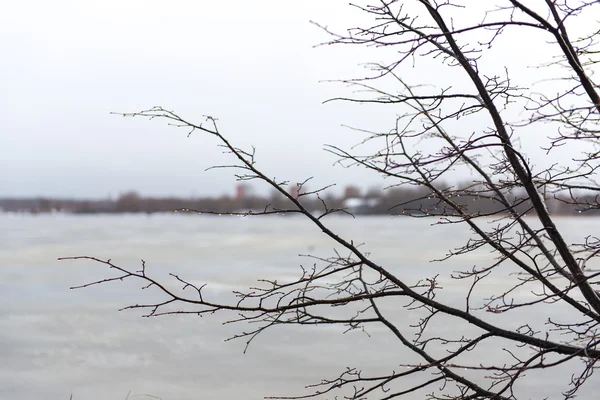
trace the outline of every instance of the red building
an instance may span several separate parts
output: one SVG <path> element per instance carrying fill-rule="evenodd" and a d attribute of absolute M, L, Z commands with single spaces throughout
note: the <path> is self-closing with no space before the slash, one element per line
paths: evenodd
<path fill-rule="evenodd" d="M 298 185 L 292 185 L 290 189 L 290 193 L 291 195 L 294 199 L 298 199 L 299 195 L 299 192 Z"/>
<path fill-rule="evenodd" d="M 235 197 L 238 200 L 242 200 L 245 198 L 246 194 L 246 187 L 244 184 L 240 183 L 236 186 Z"/>

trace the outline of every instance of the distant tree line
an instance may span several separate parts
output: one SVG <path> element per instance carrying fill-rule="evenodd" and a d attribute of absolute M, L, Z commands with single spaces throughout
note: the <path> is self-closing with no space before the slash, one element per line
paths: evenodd
<path fill-rule="evenodd" d="M 112 213 L 153 213 L 172 212 L 176 210 L 186 210 L 209 213 L 224 213 L 290 209 L 294 205 L 280 193 L 272 193 L 268 196 L 249 195 L 242 197 L 227 196 L 196 198 L 162 197 L 144 197 L 132 191 L 120 195 L 116 200 L 83 200 L 40 198 L 8 198 L 0 199 L 0 211 L 9 212 L 43 213 L 58 212 L 77 214 Z M 346 209 L 353 214 L 364 215 L 448 215 L 452 213 L 427 188 L 406 186 L 389 188 L 385 190 L 371 190 L 362 195 L 359 188 L 349 185 L 341 196 L 330 194 L 320 200 L 300 194 L 299 200 L 308 209 L 318 212 L 324 211 L 324 207 Z M 451 191 L 456 203 L 460 205 L 466 212 L 475 215 L 487 215 L 502 214 L 505 209 L 485 187 L 462 185 L 460 189 L 449 185 L 440 185 L 441 190 Z M 600 215 L 597 196 L 562 192 L 544 194 L 546 206 L 552 215 Z M 514 205 L 514 209 L 525 215 L 533 209 L 525 192 L 507 191 L 506 196 Z"/>

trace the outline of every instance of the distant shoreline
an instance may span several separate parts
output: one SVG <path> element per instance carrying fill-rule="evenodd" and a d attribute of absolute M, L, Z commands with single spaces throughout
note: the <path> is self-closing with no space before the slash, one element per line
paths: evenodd
<path fill-rule="evenodd" d="M 283 214 L 288 210 L 297 210 L 296 204 L 277 192 L 268 197 L 238 195 L 233 197 L 229 196 L 198 198 L 158 197 L 143 197 L 134 192 L 128 192 L 115 199 L 94 200 L 54 199 L 45 197 L 31 198 L 0 198 L 0 213 L 37 214 L 58 214 L 87 215 L 185 213 L 225 215 L 230 214 L 241 215 L 260 214 L 266 211 L 271 215 L 279 211 Z M 410 216 L 441 215 L 445 210 L 438 199 L 428 193 L 412 189 L 396 189 L 378 193 L 370 193 L 364 196 L 354 193 L 338 197 L 328 195 L 322 199 L 299 195 L 298 200 L 304 208 L 315 214 L 322 214 L 325 210 L 323 202 L 327 204 L 327 210 L 337 209 L 355 215 Z M 577 206 L 570 198 L 554 196 L 545 200 L 551 216 L 600 216 L 600 210 L 592 199 L 582 196 L 577 198 Z M 474 217 L 489 215 L 501 215 L 506 213 L 502 205 L 492 198 L 472 193 L 465 193 L 452 200 Z M 530 213 L 534 214 L 528 199 L 513 194 L 507 197 L 514 206 L 515 211 L 523 215 Z"/>

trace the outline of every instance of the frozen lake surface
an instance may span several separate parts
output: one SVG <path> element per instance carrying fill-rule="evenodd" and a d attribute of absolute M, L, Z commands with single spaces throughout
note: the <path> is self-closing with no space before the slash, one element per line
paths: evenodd
<path fill-rule="evenodd" d="M 184 215 L 99 215 L 93 216 L 0 214 L 0 287 L 2 294 L 0 309 L 0 399 L 70 399 L 123 399 L 127 396 L 150 394 L 165 400 L 211 399 L 252 400 L 266 396 L 306 394 L 305 385 L 336 377 L 348 366 L 385 373 L 412 356 L 381 326 L 372 326 L 369 336 L 356 331 L 343 335 L 344 327 L 277 327 L 258 338 L 244 355 L 244 342 L 223 340 L 244 328 L 243 324 L 221 325 L 224 316 L 168 316 L 157 318 L 141 318 L 141 312 L 116 310 L 156 295 L 140 290 L 141 283 L 132 281 L 74 290 L 69 287 L 111 275 L 107 267 L 88 261 L 57 261 L 57 257 L 91 255 L 135 268 L 143 257 L 150 273 L 166 279 L 168 271 L 197 282 L 208 282 L 208 295 L 224 300 L 231 290 L 255 285 L 258 278 L 284 278 L 298 275 L 300 264 L 312 263 L 298 254 L 331 255 L 335 244 L 307 222 L 295 217 L 246 218 Z M 375 261 L 390 268 L 409 283 L 439 273 L 447 302 L 461 303 L 463 286 L 447 278 L 454 270 L 492 261 L 492 257 L 486 249 L 441 264 L 428 262 L 465 242 L 471 233 L 455 226 L 430 226 L 430 220 L 404 218 L 364 217 L 360 218 L 331 218 L 327 224 L 356 243 L 362 243 Z M 569 373 L 557 379 L 532 375 L 525 393 L 534 398 L 559 395 L 570 379 Z M 573 241 L 581 241 L 586 234 L 597 232 L 599 220 L 582 218 L 558 220 Z M 524 321 L 543 325 L 546 315 L 524 315 L 514 326 Z M 582 396 L 600 391 L 599 377 L 592 377 Z M 444 326 L 448 332 L 464 328 L 450 324 Z M 500 278 L 488 284 L 500 287 L 506 283 Z"/>

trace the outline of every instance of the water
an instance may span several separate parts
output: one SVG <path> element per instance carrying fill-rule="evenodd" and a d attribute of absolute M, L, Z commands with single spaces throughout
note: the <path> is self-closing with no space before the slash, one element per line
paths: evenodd
<path fill-rule="evenodd" d="M 1 292 L 0 315 L 0 399 L 69 399 L 121 399 L 148 394 L 165 399 L 261 399 L 265 396 L 307 394 L 303 386 L 337 376 L 349 365 L 377 374 L 398 368 L 399 363 L 417 361 L 381 326 L 371 326 L 369 336 L 360 332 L 343 333 L 344 327 L 278 327 L 259 337 L 244 355 L 244 341 L 223 341 L 248 327 L 241 325 L 220 325 L 226 316 L 170 316 L 143 319 L 139 310 L 117 312 L 120 307 L 155 298 L 157 292 L 141 291 L 139 282 L 119 282 L 78 290 L 68 290 L 72 286 L 111 276 L 103 265 L 87 261 L 57 261 L 58 257 L 86 255 L 112 259 L 116 264 L 137 267 L 143 257 L 151 274 L 166 280 L 170 271 L 198 283 L 208 283 L 206 295 L 217 300 L 227 299 L 230 290 L 254 286 L 258 277 L 285 279 L 299 274 L 299 264 L 310 265 L 315 261 L 297 254 L 331 255 L 336 245 L 312 225 L 296 217 L 247 218 L 185 215 L 120 215 L 116 216 L 22 215 L 0 214 L 0 288 Z M 484 249 L 442 264 L 428 262 L 465 242 L 470 233 L 456 226 L 430 227 L 430 220 L 403 218 L 330 218 L 328 225 L 356 243 L 365 243 L 363 250 L 409 283 L 439 274 L 444 288 L 440 298 L 461 307 L 465 286 L 447 278 L 453 270 L 492 261 L 492 255 Z M 529 397 L 553 396 L 565 389 L 571 375 L 553 372 L 554 380 L 532 374 L 523 392 Z M 582 241 L 586 234 L 597 233 L 597 219 L 561 219 L 559 223 L 572 241 Z M 542 325 L 547 315 L 525 315 L 505 322 L 515 328 L 525 321 Z M 473 328 L 439 318 L 445 334 L 465 332 Z M 500 275 L 482 287 L 480 296 L 507 283 L 511 277 Z M 406 318 L 398 305 L 385 305 L 393 317 Z M 584 393 L 600 390 L 598 379 L 592 378 Z M 562 310 L 553 309 L 560 318 Z"/>

